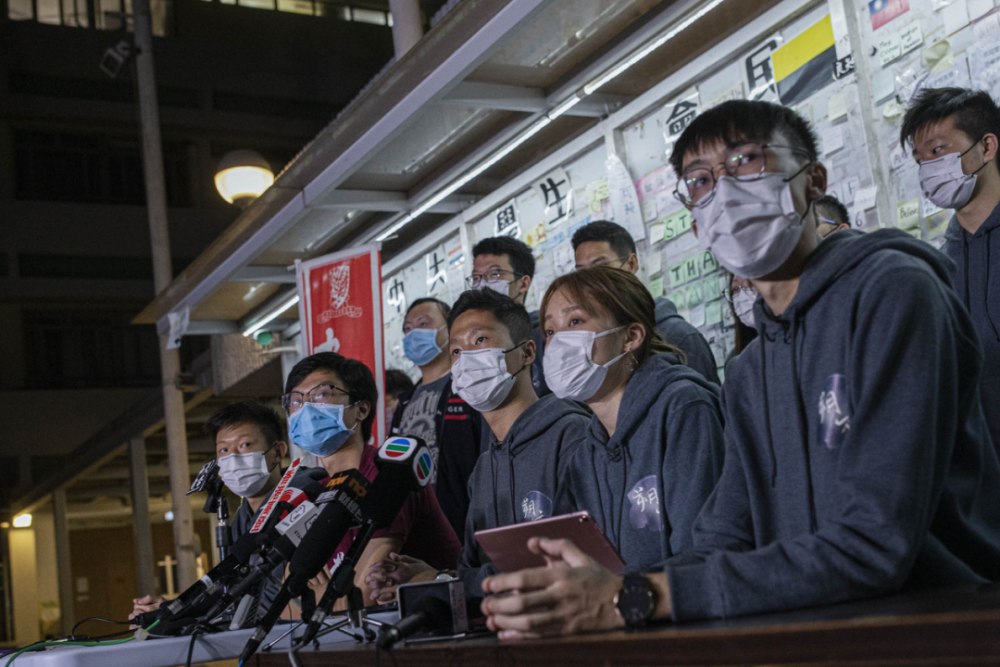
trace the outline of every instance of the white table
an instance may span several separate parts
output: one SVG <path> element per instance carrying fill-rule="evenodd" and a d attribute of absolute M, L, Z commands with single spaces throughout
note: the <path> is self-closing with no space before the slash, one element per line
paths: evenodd
<path fill-rule="evenodd" d="M 40 652 L 22 654 L 14 662 L 12 667 L 171 667 L 185 664 L 191 640 L 189 636 L 135 641 L 117 645 L 86 647 L 58 647 Z M 199 636 L 196 640 L 192 659 L 194 663 L 234 659 L 238 657 L 254 630 L 248 629 Z M 340 632 L 332 632 L 319 639 L 320 646 L 327 650 L 348 650 L 357 646 L 354 639 Z M 392 611 L 371 614 L 372 619 L 386 623 L 396 623 L 399 619 L 398 612 Z M 293 625 L 286 623 L 274 627 L 261 648 L 288 631 Z M 286 653 L 291 645 L 291 636 L 281 639 L 270 651 L 274 653 Z M 0 661 L 0 666 L 5 665 L 10 656 L 5 656 Z M 330 621 L 339 621 L 343 616 L 332 616 Z M 301 634 L 301 629 L 296 629 L 295 635 Z"/>

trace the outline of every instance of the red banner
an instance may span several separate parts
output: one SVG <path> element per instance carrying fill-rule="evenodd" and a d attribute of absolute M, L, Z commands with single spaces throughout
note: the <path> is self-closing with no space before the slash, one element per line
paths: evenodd
<path fill-rule="evenodd" d="M 304 262 L 296 261 L 300 319 L 302 328 L 300 348 L 304 357 L 327 350 L 360 361 L 370 368 L 375 378 L 379 396 L 375 406 L 376 414 L 373 431 L 375 442 L 380 443 L 385 440 L 383 411 L 384 381 L 383 328 L 382 321 L 380 244 L 371 244 L 354 248 Z"/>

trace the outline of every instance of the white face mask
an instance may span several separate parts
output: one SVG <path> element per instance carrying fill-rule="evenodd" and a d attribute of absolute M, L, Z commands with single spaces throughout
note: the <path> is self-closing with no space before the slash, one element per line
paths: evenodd
<path fill-rule="evenodd" d="M 506 366 L 505 355 L 509 351 L 502 348 L 485 348 L 480 350 L 462 351 L 452 366 L 452 385 L 457 394 L 474 409 L 480 412 L 486 412 L 494 410 L 501 405 L 508 395 L 515 381 L 515 375 L 509 373 Z M 517 349 L 522 343 L 510 349 Z"/>
<path fill-rule="evenodd" d="M 763 277 L 778 269 L 788 258 L 797 244 L 804 228 L 804 217 L 795 210 L 788 175 L 780 173 L 764 173 L 758 180 L 741 180 L 728 176 L 718 178 L 714 193 L 704 206 L 694 206 L 692 213 L 698 227 L 698 240 L 705 249 L 710 250 L 730 273 L 750 279 Z"/>
<path fill-rule="evenodd" d="M 977 180 L 977 173 L 985 164 L 969 176 L 964 173 L 961 161 L 962 156 L 976 146 L 978 142 L 963 153 L 952 153 L 939 158 L 920 162 L 919 167 L 919 178 L 924 197 L 942 209 L 960 209 L 966 206 L 970 200 Z"/>
<path fill-rule="evenodd" d="M 490 289 L 505 296 L 509 296 L 509 287 L 512 281 L 510 282 L 502 280 L 492 281 L 481 280 L 475 287 L 471 288 L 477 291 L 485 289 Z"/>
<path fill-rule="evenodd" d="M 594 340 L 625 328 L 620 326 L 600 333 L 589 331 L 566 331 L 555 333 L 547 344 L 543 361 L 544 374 L 547 385 L 558 398 L 581 401 L 585 401 L 593 397 L 601 387 L 610 367 L 624 356 L 624 352 L 603 365 L 596 364 L 592 359 Z"/>
<path fill-rule="evenodd" d="M 244 454 L 230 454 L 218 459 L 219 475 L 223 482 L 233 493 L 244 498 L 256 496 L 263 489 L 266 484 L 271 472 L 266 461 L 266 454 L 270 449 L 264 452 L 251 452 Z"/>
<path fill-rule="evenodd" d="M 754 288 L 742 288 L 733 295 L 733 303 L 736 316 L 746 327 L 755 328 L 754 308 L 754 304 L 758 296 L 758 291 Z"/>

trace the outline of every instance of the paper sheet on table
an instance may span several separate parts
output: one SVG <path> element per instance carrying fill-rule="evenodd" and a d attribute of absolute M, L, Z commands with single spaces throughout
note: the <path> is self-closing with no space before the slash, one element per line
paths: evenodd
<path fill-rule="evenodd" d="M 828 102 L 828 120 L 833 121 L 845 116 L 847 112 L 845 97 L 843 93 L 836 93 L 831 95 Z"/>

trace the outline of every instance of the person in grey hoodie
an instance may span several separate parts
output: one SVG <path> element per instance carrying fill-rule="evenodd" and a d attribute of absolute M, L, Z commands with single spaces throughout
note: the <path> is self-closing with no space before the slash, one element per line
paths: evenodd
<path fill-rule="evenodd" d="M 984 409 L 994 445 L 1000 453 L 1000 230 L 1000 109 L 988 93 L 957 88 L 923 89 L 906 113 L 900 134 L 901 144 L 910 143 L 917 163 L 924 196 L 939 208 L 955 211 L 946 231 L 944 250 L 957 267 L 954 285 L 959 298 L 969 312 L 984 349 L 983 369 L 980 381 Z"/>
<path fill-rule="evenodd" d="M 541 623 L 528 605 L 503 601 L 488 622 L 509 636 L 640 625 L 653 619 L 689 620 L 742 615 L 855 600 L 912 588 L 1000 581 L 1000 463 L 990 441 L 980 401 L 981 348 L 972 321 L 951 288 L 952 264 L 945 256 L 898 230 L 843 231 L 820 241 L 811 204 L 825 193 L 826 169 L 816 158 L 816 137 L 803 119 L 790 109 L 763 102 L 727 101 L 698 117 L 678 140 L 671 160 L 680 178 L 680 193 L 693 210 L 699 240 L 733 273 L 748 277 L 761 294 L 754 308 L 759 337 L 731 364 L 724 391 L 726 455 L 721 478 L 694 525 L 694 547 L 643 576 L 618 578 L 565 543 L 536 543 L 533 547 L 561 563 L 559 588 L 531 598 L 532 605 L 560 605 L 560 618 Z M 501 575 L 483 583 L 488 590 L 537 588 L 537 574 L 509 582 Z M 587 590 L 586 598 L 567 596 L 566 591 Z"/>
<path fill-rule="evenodd" d="M 476 531 L 553 517 L 556 500 L 568 480 L 567 466 L 574 452 L 583 443 L 590 418 L 587 412 L 575 403 L 548 396 L 537 398 L 529 370 L 534 360 L 534 344 L 528 311 L 508 297 L 491 290 L 465 292 L 453 306 L 449 320 L 450 352 L 454 361 L 452 370 L 456 392 L 482 414 L 489 426 L 488 441 L 469 480 L 470 506 L 466 522 L 464 543 L 456 574 L 463 579 L 468 600 L 482 597 L 482 579 L 498 572 L 474 538 Z M 439 571 L 416 559 L 395 555 L 371 567 L 367 579 L 373 598 L 383 602 L 391 600 L 399 583 L 434 580 Z"/>
<path fill-rule="evenodd" d="M 635 242 L 628 231 L 616 223 L 605 221 L 596 221 L 579 228 L 574 234 L 571 242 L 575 253 L 576 270 L 598 266 L 610 266 L 624 270 L 634 275 L 638 273 L 639 264 Z M 666 295 L 655 298 L 655 329 L 667 343 L 674 346 L 684 353 L 684 362 L 711 382 L 720 385 L 716 361 L 708 343 L 702 334 L 679 314 L 676 306 Z"/>

